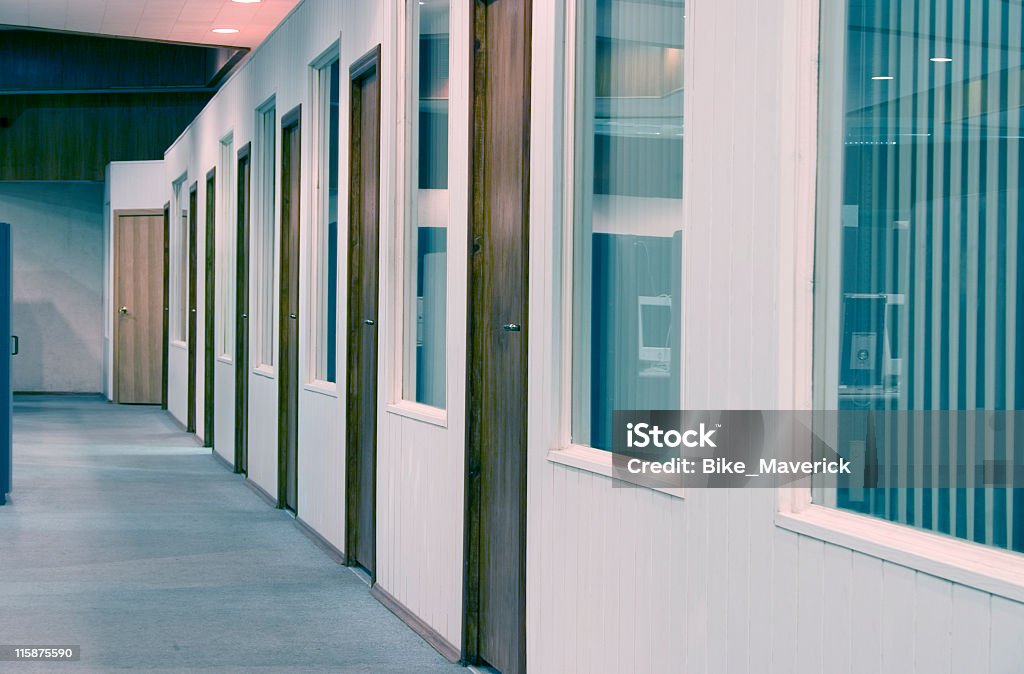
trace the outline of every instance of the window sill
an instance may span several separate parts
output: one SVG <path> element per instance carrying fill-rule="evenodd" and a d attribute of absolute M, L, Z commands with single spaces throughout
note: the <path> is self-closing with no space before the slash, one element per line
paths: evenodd
<path fill-rule="evenodd" d="M 613 479 L 613 465 L 611 452 L 580 445 L 570 445 L 562 449 L 550 450 L 547 455 L 547 460 L 552 463 L 571 467 L 586 471 Z M 653 490 L 680 499 L 684 498 L 684 489 L 677 487 L 654 487 L 638 485 L 632 488 Z"/>
<path fill-rule="evenodd" d="M 230 365 L 233 364 L 233 360 L 230 356 L 226 355 L 221 355 L 216 358 L 218 362 Z"/>
<path fill-rule="evenodd" d="M 447 428 L 447 410 L 438 408 L 414 402 L 403 400 L 397 402 L 388 404 L 386 409 L 388 413 L 404 417 L 443 428 Z"/>
<path fill-rule="evenodd" d="M 777 512 L 775 519 L 779 527 L 960 584 L 1024 603 L 1024 556 L 1017 554 L 913 528 L 909 526 L 818 505 L 811 504 L 799 512 Z"/>
<path fill-rule="evenodd" d="M 187 351 L 188 345 L 186 341 L 173 339 L 169 342 L 171 347 Z"/>
<path fill-rule="evenodd" d="M 335 398 L 339 397 L 338 396 L 336 384 L 324 381 L 316 380 L 303 385 L 304 390 L 317 394 Z"/>
<path fill-rule="evenodd" d="M 275 372 L 273 368 L 265 365 L 261 365 L 256 367 L 252 370 L 253 374 L 266 378 L 271 379 L 275 379 Z"/>

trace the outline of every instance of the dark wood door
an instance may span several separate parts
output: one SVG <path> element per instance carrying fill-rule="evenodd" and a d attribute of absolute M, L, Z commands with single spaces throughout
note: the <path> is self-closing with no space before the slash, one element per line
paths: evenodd
<path fill-rule="evenodd" d="M 352 64 L 350 71 L 350 107 L 349 295 L 348 300 L 346 502 L 346 553 L 349 563 L 363 567 L 373 578 L 375 573 L 375 523 L 378 303 L 380 150 L 380 46 Z"/>
<path fill-rule="evenodd" d="M 235 473 L 247 473 L 248 419 L 249 357 L 249 272 L 251 149 L 251 145 L 247 144 L 239 151 L 237 167 L 237 225 L 236 248 L 236 322 L 234 363 L 235 367 Z"/>
<path fill-rule="evenodd" d="M 215 304 L 216 214 L 216 169 L 212 168 L 207 174 L 206 185 L 205 251 L 204 318 L 204 446 L 213 448 L 214 418 L 214 373 L 216 348 L 215 341 L 215 318 L 217 311 Z"/>
<path fill-rule="evenodd" d="M 12 250 L 11 227 L 10 223 L 0 223 L 0 338 L 3 342 L 0 353 L 0 505 L 5 505 L 12 488 L 13 455 L 12 416 L 12 356 L 17 355 L 18 350 L 17 337 L 12 334 L 13 264 Z"/>
<path fill-rule="evenodd" d="M 189 195 L 188 270 L 188 345 L 187 418 L 186 428 L 188 432 L 196 432 L 196 418 L 197 330 L 197 196 L 198 182 L 191 186 Z"/>
<path fill-rule="evenodd" d="M 166 410 L 168 406 L 168 359 L 169 353 L 170 283 L 170 204 L 168 201 L 163 209 L 163 289 L 162 310 L 163 314 L 162 327 L 162 356 L 161 389 L 161 408 Z"/>
<path fill-rule="evenodd" d="M 469 278 L 469 319 L 466 523 L 466 604 L 464 657 L 470 662 L 488 665 L 506 674 L 525 672 L 525 512 L 526 462 L 528 181 L 530 0 L 474 0 L 472 206 Z"/>
<path fill-rule="evenodd" d="M 114 398 L 117 403 L 152 404 L 160 403 L 162 390 L 163 324 L 163 217 L 160 212 L 115 213 L 115 291 L 114 306 L 118 308 L 115 318 L 114 357 Z"/>
<path fill-rule="evenodd" d="M 300 218 L 299 208 L 300 190 L 300 107 L 282 117 L 281 158 L 281 227 L 279 355 L 279 506 L 297 513 L 298 394 L 299 298 Z"/>

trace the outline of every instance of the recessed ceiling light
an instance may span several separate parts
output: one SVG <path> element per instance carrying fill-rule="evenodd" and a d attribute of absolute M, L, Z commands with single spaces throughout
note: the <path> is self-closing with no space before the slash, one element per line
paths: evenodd
<path fill-rule="evenodd" d="M 892 80 L 895 78 L 892 76 L 874 76 L 870 79 L 875 80 Z"/>
<path fill-rule="evenodd" d="M 929 59 L 932 62 L 941 63 L 945 63 L 952 62 L 954 59 L 947 57 L 933 57 Z"/>
<path fill-rule="evenodd" d="M 214 28 L 212 32 L 220 34 L 231 34 L 238 33 L 240 30 L 233 28 Z"/>

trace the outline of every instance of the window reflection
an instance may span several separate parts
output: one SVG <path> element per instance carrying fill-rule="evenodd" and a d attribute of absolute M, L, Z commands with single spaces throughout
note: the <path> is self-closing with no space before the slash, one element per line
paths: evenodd
<path fill-rule="evenodd" d="M 407 272 L 411 277 L 406 296 L 406 356 L 404 397 L 433 407 L 445 408 L 446 352 L 448 183 L 449 57 L 449 3 L 445 0 L 426 0 L 408 5 L 413 9 L 416 41 L 412 68 L 417 75 L 412 98 L 413 187 L 410 198 L 407 258 L 416 262 Z"/>
<path fill-rule="evenodd" d="M 679 406 L 682 250 L 683 52 L 684 13 L 682 1 L 652 3 L 623 0 L 599 0 L 585 3 L 579 41 L 577 85 L 577 138 L 574 257 L 573 442 L 605 449 L 611 448 L 611 416 L 614 409 L 673 409 Z"/>
<path fill-rule="evenodd" d="M 831 302 L 839 302 L 826 326 L 834 352 L 827 365 L 838 408 L 872 410 L 935 410 L 1020 409 L 1024 400 L 1024 378 L 1017 377 L 1024 348 L 1019 289 L 1024 281 L 1019 227 L 1024 202 L 1021 198 L 1022 130 L 1023 125 L 1021 52 L 1022 14 L 1021 3 L 991 0 L 924 0 L 913 3 L 884 0 L 846 0 L 832 20 L 844 25 L 845 45 L 822 44 L 822 50 L 842 49 L 842 67 L 823 71 L 823 78 L 841 74 L 843 83 L 833 100 L 824 100 L 823 115 L 842 114 L 842 137 L 823 169 L 828 184 L 831 171 L 842 170 L 828 195 L 828 219 L 818 225 L 839 241 L 834 254 L 818 274 L 834 274 Z M 915 472 L 925 458 L 944 465 L 987 451 L 994 460 L 1013 460 L 1014 449 L 991 435 L 941 448 L 921 429 L 876 428 L 869 448 L 882 463 L 899 465 L 910 475 L 908 488 L 838 489 L 837 506 L 997 546 L 1024 549 L 1024 499 L 1018 490 L 967 487 L 913 488 Z M 852 429 L 840 429 L 840 443 L 863 442 Z"/>

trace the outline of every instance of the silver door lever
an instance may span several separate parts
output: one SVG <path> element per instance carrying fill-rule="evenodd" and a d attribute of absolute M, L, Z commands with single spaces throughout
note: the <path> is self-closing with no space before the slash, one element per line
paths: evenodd
<path fill-rule="evenodd" d="M 519 332 L 521 329 L 521 325 L 513 323 L 508 323 L 503 326 L 503 330 L 513 332 Z"/>

